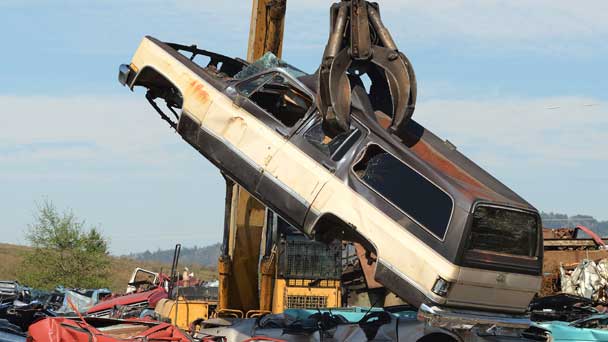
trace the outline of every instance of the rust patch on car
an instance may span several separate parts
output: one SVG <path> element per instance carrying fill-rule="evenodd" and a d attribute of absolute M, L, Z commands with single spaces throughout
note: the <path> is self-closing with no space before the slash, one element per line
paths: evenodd
<path fill-rule="evenodd" d="M 203 84 L 195 80 L 193 80 L 190 84 L 190 88 L 191 88 L 194 94 L 200 101 L 204 102 L 208 102 L 209 100 L 209 96 L 208 92 L 203 89 L 205 88 Z"/>
<path fill-rule="evenodd" d="M 438 153 L 424 141 L 422 139 L 410 149 L 419 157 L 424 160 L 435 168 L 452 177 L 467 184 L 482 188 L 484 188 L 482 184 L 459 168 L 449 160 Z"/>

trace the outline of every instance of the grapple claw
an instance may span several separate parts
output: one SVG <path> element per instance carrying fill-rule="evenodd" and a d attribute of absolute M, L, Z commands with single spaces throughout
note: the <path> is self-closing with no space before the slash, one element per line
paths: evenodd
<path fill-rule="evenodd" d="M 378 5 L 362 0 L 345 0 L 331 6 L 331 31 L 319 71 L 318 84 L 318 105 L 324 120 L 323 125 L 329 137 L 349 130 L 351 111 L 351 82 L 361 83 L 360 76 L 366 73 L 371 82 L 368 95 L 374 111 L 380 111 L 392 118 L 389 131 L 401 138 L 405 137 L 405 128 L 414 111 L 416 98 L 416 82 L 412 66 L 406 56 L 398 50 L 390 34 L 381 21 Z"/>

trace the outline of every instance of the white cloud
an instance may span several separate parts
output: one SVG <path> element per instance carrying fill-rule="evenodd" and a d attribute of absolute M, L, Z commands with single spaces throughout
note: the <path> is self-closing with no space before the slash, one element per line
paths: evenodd
<path fill-rule="evenodd" d="M 587 0 L 575 2 L 564 0 L 496 0 L 492 1 L 482 0 L 431 1 L 421 0 L 385 0 L 379 2 L 383 20 L 402 49 L 407 50 L 406 44 L 458 44 L 465 48 L 490 48 L 499 49 L 516 47 L 521 49 L 572 54 L 589 54 L 599 47 L 603 47 L 608 30 L 608 21 L 605 16 L 608 11 L 608 2 L 601 0 Z M 320 31 L 325 41 L 329 22 L 325 17 L 319 22 L 317 16 L 328 15 L 330 2 L 318 0 L 288 2 L 288 12 L 294 14 L 288 19 L 287 30 L 291 24 L 298 27 L 295 31 L 302 35 L 310 34 L 312 40 Z M 302 18 L 308 15 L 312 18 L 305 20 L 288 20 L 295 17 Z M 302 26 L 308 26 L 307 30 L 301 30 Z M 317 25 L 322 24 L 321 32 Z M 310 26 L 311 20 L 316 24 Z"/>
<path fill-rule="evenodd" d="M 546 165 L 579 165 L 583 163 L 608 161 L 607 135 L 608 123 L 608 103 L 597 99 L 578 97 L 549 97 L 532 99 L 494 99 L 474 101 L 470 100 L 433 100 L 420 103 L 414 115 L 415 119 L 463 149 L 468 150 L 495 166 L 505 166 L 524 160 L 529 163 L 542 163 Z"/>
<path fill-rule="evenodd" d="M 3 181 L 21 181 L 32 180 L 98 182 L 121 178 L 140 179 L 168 179 L 168 175 L 178 171 L 184 166 L 197 167 L 204 159 L 181 139 L 155 112 L 141 94 L 130 94 L 125 88 L 126 96 L 106 96 L 102 97 L 86 96 L 49 97 L 45 96 L 0 96 L 5 115 L 0 116 L 0 177 Z M 212 168 L 203 171 L 207 174 L 216 174 Z"/>
<path fill-rule="evenodd" d="M 5 152 L 11 147 L 17 152 L 23 149 L 23 145 L 37 145 L 41 148 L 35 152 L 40 153 L 62 150 L 81 152 L 84 144 L 86 148 L 95 148 L 119 154 L 126 154 L 136 151 L 142 152 L 148 149 L 175 142 L 176 136 L 166 124 L 157 118 L 158 116 L 141 95 L 124 94 L 126 96 L 73 96 L 59 97 L 37 96 L 0 96 L 4 114 L 0 118 L 0 146 L 4 147 Z"/>

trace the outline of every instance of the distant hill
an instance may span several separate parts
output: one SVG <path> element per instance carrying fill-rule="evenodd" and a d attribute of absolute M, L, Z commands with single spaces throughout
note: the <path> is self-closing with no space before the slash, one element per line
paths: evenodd
<path fill-rule="evenodd" d="M 112 257 L 110 280 L 111 281 L 110 290 L 121 293 L 126 290 L 127 283 L 134 269 L 138 267 L 158 272 L 162 269 L 164 273 L 169 273 L 171 266 L 171 259 L 167 262 L 137 260 L 127 256 L 120 257 Z M 21 262 L 24 252 L 30 250 L 32 247 L 0 243 L 0 280 L 19 280 L 16 275 L 18 266 Z M 180 267 L 187 266 L 194 272 L 197 278 L 204 280 L 212 280 L 217 279 L 217 272 L 214 267 L 200 266 L 195 263 L 179 262 Z"/>
<path fill-rule="evenodd" d="M 599 221 L 592 216 L 586 215 L 579 215 L 569 216 L 565 214 L 555 213 L 552 212 L 548 213 L 542 212 L 541 216 L 544 228 L 550 228 L 573 227 L 580 225 L 586 226 L 603 237 L 608 237 L 608 221 Z"/>
<path fill-rule="evenodd" d="M 196 246 L 192 247 L 181 247 L 180 260 L 179 258 L 180 263 L 205 266 L 216 268 L 221 246 L 220 242 L 212 245 L 201 247 Z M 129 258 L 147 261 L 152 261 L 170 264 L 172 263 L 174 251 L 173 249 L 165 250 L 160 250 L 152 252 L 148 250 L 141 253 L 132 253 L 128 255 Z"/>
<path fill-rule="evenodd" d="M 580 215 L 569 216 L 565 214 L 550 212 L 541 212 L 543 227 L 548 228 L 574 227 L 578 225 L 583 225 L 591 229 L 603 237 L 608 237 L 608 221 L 599 221 L 593 217 L 588 215 Z M 181 247 L 180 263 L 216 268 L 221 246 L 220 242 L 206 247 Z M 126 256 L 129 258 L 146 261 L 161 262 L 167 264 L 171 264 L 173 256 L 174 250 L 170 249 L 164 250 L 159 249 L 153 252 L 148 250 L 140 253 L 132 253 Z"/>

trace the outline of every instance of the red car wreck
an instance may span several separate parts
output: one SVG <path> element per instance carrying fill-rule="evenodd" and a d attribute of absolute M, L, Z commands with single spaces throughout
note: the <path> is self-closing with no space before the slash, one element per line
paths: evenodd
<path fill-rule="evenodd" d="M 62 317 L 44 318 L 30 326 L 28 341 L 34 342 L 87 341 L 109 342 L 118 341 L 165 341 L 188 342 L 193 340 L 176 327 L 169 324 L 149 321 L 135 320 L 125 320 L 89 317 L 81 319 L 71 319 Z"/>

